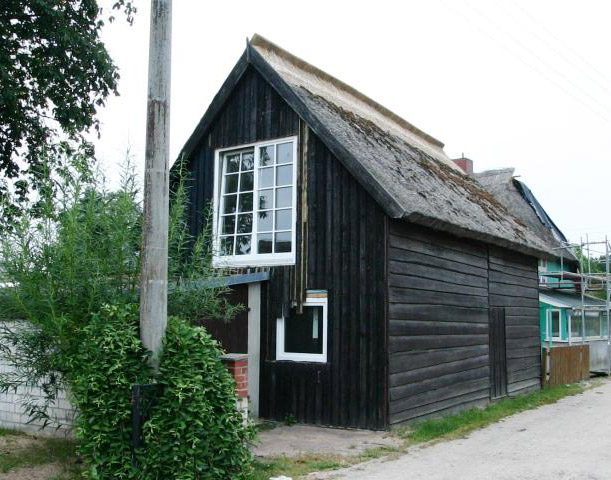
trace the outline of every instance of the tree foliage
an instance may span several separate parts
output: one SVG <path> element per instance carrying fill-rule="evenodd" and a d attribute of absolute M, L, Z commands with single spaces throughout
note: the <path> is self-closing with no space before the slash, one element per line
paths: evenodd
<path fill-rule="evenodd" d="M 4 353 L 16 368 L 13 374 L 0 376 L 0 388 L 15 388 L 25 383 L 42 383 L 51 401 L 56 391 L 65 386 L 65 360 L 80 348 L 83 329 L 89 322 L 92 314 L 100 311 L 103 305 L 122 305 L 137 304 L 139 300 L 139 285 L 142 211 L 134 173 L 128 163 L 124 170 L 122 184 L 116 192 L 108 190 L 101 175 L 92 172 L 87 157 L 65 157 L 54 160 L 55 172 L 44 176 L 39 202 L 27 201 L 21 204 L 25 214 L 14 220 L 5 220 L 4 234 L 0 240 L 0 270 L 11 287 L 0 289 L 0 317 L 8 320 L 23 319 L 36 328 L 24 331 L 17 325 L 4 327 L 4 342 L 16 346 Z M 194 322 L 206 317 L 229 322 L 241 307 L 229 304 L 225 295 L 227 289 L 218 278 L 223 272 L 212 268 L 208 228 L 198 237 L 190 236 L 185 218 L 187 213 L 184 170 L 179 168 L 178 180 L 171 197 L 169 240 L 169 281 L 168 312 Z M 30 404 L 30 413 L 52 422 L 46 415 L 46 405 Z M 32 204 L 37 204 L 37 212 L 33 213 Z"/>
<path fill-rule="evenodd" d="M 12 371 L 0 373 L 0 392 L 35 383 L 43 386 L 44 398 L 40 404 L 30 399 L 27 412 L 32 418 L 53 424 L 54 419 L 47 416 L 47 406 L 57 398 L 58 389 L 67 389 L 78 413 L 76 428 L 79 448 L 86 465 L 85 476 L 93 479 L 114 478 L 150 480 L 165 478 L 198 479 L 243 479 L 248 475 L 251 457 L 247 446 L 253 434 L 237 410 L 233 379 L 222 364 L 220 346 L 195 322 L 205 316 L 229 322 L 241 307 L 229 305 L 219 271 L 212 269 L 209 235 L 190 236 L 185 219 L 187 212 L 184 170 L 179 167 L 171 204 L 169 236 L 169 310 L 177 316 L 170 317 L 159 372 L 153 372 L 147 364 L 148 355 L 139 338 L 138 286 L 140 270 L 140 226 L 142 212 L 133 172 L 127 164 L 120 189 L 109 192 L 99 174 L 92 174 L 87 157 L 57 159 L 54 173 L 44 175 L 38 214 L 28 213 L 4 226 L 6 234 L 0 241 L 0 269 L 4 270 L 8 287 L 0 288 L 0 313 L 7 319 L 23 319 L 0 330 L 0 355 L 14 366 Z M 135 383 L 158 383 L 164 392 L 155 404 L 145 428 L 146 452 L 136 452 L 136 463 L 131 452 L 131 389 Z"/>
<path fill-rule="evenodd" d="M 103 12 L 96 0 L 3 0 L 0 4 L 0 109 L 0 179 L 0 200 L 13 187 L 22 198 L 33 188 L 38 187 L 44 174 L 43 161 L 60 153 L 90 152 L 92 147 L 83 137 L 83 133 L 91 129 L 100 132 L 96 113 L 110 94 L 117 93 L 118 71 L 100 37 L 104 17 L 112 22 L 113 16 Z M 122 10 L 131 24 L 136 9 L 132 1 L 120 0 L 110 4 L 112 10 Z"/>

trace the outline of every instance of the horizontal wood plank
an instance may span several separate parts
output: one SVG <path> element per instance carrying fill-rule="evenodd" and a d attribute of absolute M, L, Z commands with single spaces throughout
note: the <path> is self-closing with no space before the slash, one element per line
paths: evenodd
<path fill-rule="evenodd" d="M 393 424 L 416 420 L 422 420 L 426 418 L 435 417 L 451 414 L 458 411 L 479 406 L 484 406 L 488 404 L 490 400 L 489 388 L 486 387 L 466 394 L 449 397 L 437 402 L 418 407 L 395 412 L 391 414 L 390 423 Z"/>
<path fill-rule="evenodd" d="M 433 280 L 439 280 L 448 283 L 452 283 L 458 285 L 463 285 L 488 289 L 488 282 L 486 276 L 467 274 L 461 271 L 450 270 L 436 266 L 426 265 L 398 260 L 391 260 L 389 263 L 389 270 L 390 274 L 405 275 L 410 275 L 416 277 L 427 278 Z"/>
<path fill-rule="evenodd" d="M 400 352 L 424 350 L 480 345 L 487 345 L 488 341 L 488 334 L 484 335 L 426 335 L 409 337 L 399 336 L 391 336 L 389 339 L 389 348 L 391 353 Z"/>
<path fill-rule="evenodd" d="M 452 260 L 441 258 L 436 256 L 393 247 L 389 247 L 389 258 L 394 262 L 421 265 L 436 269 L 485 278 L 488 279 L 488 269 L 486 268 L 470 265 Z"/>
<path fill-rule="evenodd" d="M 521 276 L 517 276 L 506 273 L 502 271 L 490 270 L 489 273 L 489 279 L 491 283 L 505 284 L 522 286 L 527 287 L 534 289 L 538 289 L 538 277 L 532 276 L 527 277 Z"/>
<path fill-rule="evenodd" d="M 395 236 L 401 238 L 415 240 L 426 243 L 431 243 L 431 236 L 434 237 L 435 244 L 442 248 L 469 254 L 481 257 L 487 260 L 488 250 L 486 245 L 478 242 L 474 242 L 444 234 L 440 232 L 436 232 L 432 233 L 431 230 L 400 222 L 392 222 L 390 230 L 391 236 Z"/>
<path fill-rule="evenodd" d="M 389 299 L 391 303 L 400 303 L 430 305 L 442 305 L 481 308 L 488 308 L 488 299 L 484 297 L 468 296 L 459 294 L 402 288 L 390 286 L 389 291 Z M 512 298 L 510 297 L 502 297 L 505 298 Z"/>
<path fill-rule="evenodd" d="M 420 290 L 427 290 L 441 292 L 462 294 L 463 295 L 487 297 L 488 293 L 488 289 L 474 286 L 451 282 L 446 282 L 445 279 L 451 279 L 441 273 L 437 276 L 445 280 L 436 280 L 408 275 L 396 274 L 390 274 L 389 279 L 389 285 L 393 287 L 410 288 Z"/>
<path fill-rule="evenodd" d="M 482 356 L 488 356 L 488 344 L 480 345 L 440 349 L 397 354 L 391 355 L 389 361 L 391 373 L 406 372 L 415 369 L 419 369 L 431 366 Z"/>
<path fill-rule="evenodd" d="M 479 355 L 481 356 L 472 357 L 451 362 L 438 364 L 423 368 L 404 371 L 390 375 L 390 386 L 393 387 L 422 381 L 431 378 L 436 378 L 442 376 L 488 365 L 488 355 Z"/>
<path fill-rule="evenodd" d="M 487 309 L 479 308 L 459 307 L 436 305 L 425 305 L 398 303 L 391 303 L 389 306 L 389 318 L 393 320 L 405 320 L 424 321 L 472 323 L 488 323 L 488 313 Z"/>
<path fill-rule="evenodd" d="M 422 241 L 390 235 L 390 246 L 404 250 L 420 253 L 477 267 L 487 270 L 488 264 L 486 257 L 475 256 L 471 254 L 445 248 L 431 242 Z"/>
<path fill-rule="evenodd" d="M 391 319 L 389 322 L 389 332 L 391 336 L 407 336 L 430 335 L 463 335 L 488 334 L 488 324 L 474 323 L 423 321 L 395 320 Z"/>
<path fill-rule="evenodd" d="M 489 389 L 489 377 L 483 377 L 457 383 L 434 390 L 427 391 L 419 394 L 410 396 L 391 402 L 390 409 L 391 414 L 410 408 L 414 408 L 425 405 L 432 404 L 439 402 L 445 399 L 480 391 L 485 389 Z"/>

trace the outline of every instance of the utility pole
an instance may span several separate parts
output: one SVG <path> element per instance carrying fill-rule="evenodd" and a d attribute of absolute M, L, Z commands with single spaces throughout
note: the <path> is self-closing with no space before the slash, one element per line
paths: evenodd
<path fill-rule="evenodd" d="M 171 48 L 171 16 L 172 0 L 151 0 L 147 114 L 144 189 L 144 212 L 142 231 L 142 262 L 140 288 L 140 336 L 145 347 L 152 352 L 151 363 L 154 368 L 158 368 L 163 339 L 167 324 L 167 278 L 168 244 L 169 180 L 169 136 L 170 114 Z"/>

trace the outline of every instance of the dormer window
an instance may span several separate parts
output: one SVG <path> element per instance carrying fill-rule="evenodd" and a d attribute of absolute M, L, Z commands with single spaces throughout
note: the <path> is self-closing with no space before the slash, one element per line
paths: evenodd
<path fill-rule="evenodd" d="M 258 143 L 237 148 L 217 150 L 216 154 L 214 218 L 214 251 L 213 266 L 254 266 L 295 264 L 296 187 L 296 137 L 286 139 Z"/>

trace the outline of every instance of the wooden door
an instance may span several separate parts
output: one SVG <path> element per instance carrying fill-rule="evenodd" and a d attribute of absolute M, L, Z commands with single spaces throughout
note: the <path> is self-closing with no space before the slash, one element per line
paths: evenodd
<path fill-rule="evenodd" d="M 490 376 L 490 395 L 492 399 L 499 398 L 507 395 L 507 368 L 506 345 L 505 314 L 505 309 L 498 307 L 491 307 L 489 311 L 489 354 Z"/>

